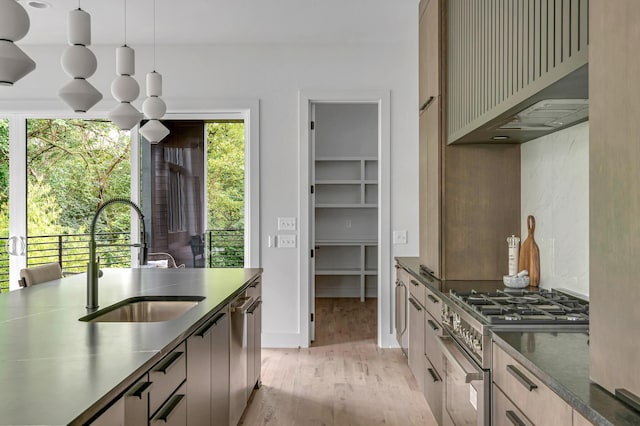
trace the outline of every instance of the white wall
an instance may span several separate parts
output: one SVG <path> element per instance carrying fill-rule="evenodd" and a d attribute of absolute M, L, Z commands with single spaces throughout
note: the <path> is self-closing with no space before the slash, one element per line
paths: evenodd
<path fill-rule="evenodd" d="M 521 242 L 527 237 L 526 219 L 528 215 L 533 215 L 536 220 L 535 239 L 540 249 L 541 288 L 565 288 L 585 295 L 589 293 L 589 133 L 588 121 L 569 128 L 526 143 L 521 146 L 521 199 L 522 227 Z"/>
<path fill-rule="evenodd" d="M 298 209 L 298 89 L 333 90 L 391 90 L 391 153 L 392 229 L 408 230 L 409 244 L 393 247 L 392 256 L 418 255 L 418 178 L 417 143 L 418 139 L 417 98 L 417 6 L 403 3 L 397 7 L 397 15 L 389 18 L 397 22 L 395 30 L 405 32 L 404 42 L 376 44 L 295 44 L 162 46 L 158 48 L 157 70 L 163 74 L 164 98 L 171 113 L 172 103 L 206 105 L 206 100 L 245 99 L 260 100 L 261 265 L 264 269 L 264 302 L 263 341 L 266 346 L 295 346 L 308 344 L 301 340 L 299 310 L 300 291 L 298 250 L 267 248 L 267 236 L 276 234 L 277 216 L 295 216 Z M 11 88 L 0 88 L 0 111 L 21 108 L 40 110 L 65 108 L 56 98 L 56 91 L 69 79 L 60 68 L 59 57 L 65 46 L 23 46 L 24 50 L 37 62 L 37 70 Z M 91 46 L 99 60 L 99 70 L 90 80 L 104 95 L 107 110 L 114 104 L 108 88 L 115 75 L 114 47 Z M 145 73 L 151 70 L 151 49 L 147 46 L 134 46 L 137 55 L 136 78 L 143 83 Z M 383 301 L 390 306 L 392 301 Z"/>

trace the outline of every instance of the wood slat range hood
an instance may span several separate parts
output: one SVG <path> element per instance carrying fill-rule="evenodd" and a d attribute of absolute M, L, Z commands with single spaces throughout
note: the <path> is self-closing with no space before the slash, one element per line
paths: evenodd
<path fill-rule="evenodd" d="M 522 143 L 573 125 L 588 119 L 588 0 L 518 0 L 503 2 L 488 0 L 473 2 L 450 0 L 448 4 L 448 107 L 448 143 Z"/>

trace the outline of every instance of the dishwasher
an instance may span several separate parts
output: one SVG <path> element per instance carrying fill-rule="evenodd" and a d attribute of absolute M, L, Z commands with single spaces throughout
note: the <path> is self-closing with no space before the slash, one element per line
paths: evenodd
<path fill-rule="evenodd" d="M 237 425 L 245 409 L 248 397 L 247 382 L 247 371 L 248 343 L 247 310 L 254 303 L 254 298 L 243 293 L 231 303 L 230 363 L 230 387 L 229 416 L 231 425 Z"/>

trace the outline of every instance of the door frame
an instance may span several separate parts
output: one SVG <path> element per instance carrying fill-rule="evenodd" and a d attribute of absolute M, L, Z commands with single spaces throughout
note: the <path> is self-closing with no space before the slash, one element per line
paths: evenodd
<path fill-rule="evenodd" d="M 256 268 L 261 266 L 260 233 L 260 187 L 259 183 L 260 163 L 259 100 L 168 100 L 167 103 L 172 110 L 163 117 L 168 120 L 191 119 L 212 120 L 240 115 L 245 121 L 245 267 Z M 102 106 L 83 114 L 71 112 L 59 101 L 0 101 L 0 117 L 9 119 L 9 135 L 10 157 L 10 164 L 9 179 L 10 211 L 26 212 L 26 120 L 38 118 L 93 119 L 104 119 L 109 111 Z M 132 202 L 140 203 L 140 139 L 137 125 L 131 132 L 131 195 Z M 26 266 L 26 258 L 22 256 L 10 256 L 10 291 L 18 288 L 19 270 Z M 25 213 L 12 220 L 10 214 L 9 235 L 26 235 L 27 220 Z M 132 211 L 132 238 L 139 235 L 138 222 Z"/>
<path fill-rule="evenodd" d="M 393 300 L 390 283 L 391 253 L 390 159 L 390 92 L 386 90 L 315 90 L 311 89 L 298 91 L 299 113 L 299 202 L 298 214 L 300 226 L 299 244 L 300 318 L 299 331 L 301 338 L 301 346 L 308 347 L 312 338 L 314 325 L 311 320 L 314 304 L 312 265 L 310 259 L 310 250 L 314 248 L 314 241 L 311 241 L 311 198 L 310 189 L 312 172 L 310 162 L 313 154 L 311 150 L 312 136 L 310 126 L 312 103 L 365 103 L 378 105 L 378 257 L 378 287 L 377 302 L 378 306 L 377 343 L 380 348 L 392 345 L 393 330 Z"/>

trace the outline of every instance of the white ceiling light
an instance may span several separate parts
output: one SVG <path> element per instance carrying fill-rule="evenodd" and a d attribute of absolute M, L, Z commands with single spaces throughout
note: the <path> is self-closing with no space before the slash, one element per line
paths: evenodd
<path fill-rule="evenodd" d="M 146 93 L 148 97 L 143 103 L 142 108 L 145 116 L 150 120 L 140 128 L 140 132 L 144 138 L 148 140 L 151 144 L 157 144 L 171 132 L 159 121 L 166 112 L 166 105 L 160 97 L 162 94 L 162 76 L 155 71 L 156 63 L 156 41 L 155 26 L 156 22 L 155 11 L 155 0 L 153 0 L 153 54 L 154 70 L 146 75 Z"/>
<path fill-rule="evenodd" d="M 32 0 L 34 1 L 29 1 L 27 4 L 32 7 L 34 8 L 41 9 L 45 9 L 50 8 L 53 6 L 47 1 L 38 1 Z"/>
<path fill-rule="evenodd" d="M 97 60 L 92 51 L 86 47 L 91 44 L 91 29 L 90 14 L 79 8 L 68 12 L 68 41 L 71 46 L 66 49 L 61 58 L 62 69 L 73 79 L 58 91 L 58 96 L 76 112 L 86 112 L 102 99 L 102 94 L 94 87 L 86 79 L 95 73 L 97 66 Z"/>
<path fill-rule="evenodd" d="M 5 86 L 11 86 L 16 82 L 35 69 L 36 63 L 24 53 L 14 42 L 23 38 L 29 30 L 30 24 L 30 20 L 28 15 L 24 8 L 14 0 L 0 0 L 0 85 Z"/>
<path fill-rule="evenodd" d="M 133 77 L 135 73 L 135 51 L 127 45 L 126 39 L 127 9 L 127 2 L 124 0 L 124 45 L 116 48 L 116 72 L 118 75 L 113 81 L 111 85 L 111 92 L 113 96 L 119 103 L 108 115 L 108 118 L 118 126 L 122 130 L 129 130 L 139 123 L 143 116 L 131 103 L 139 97 L 140 88 L 137 82 Z"/>

